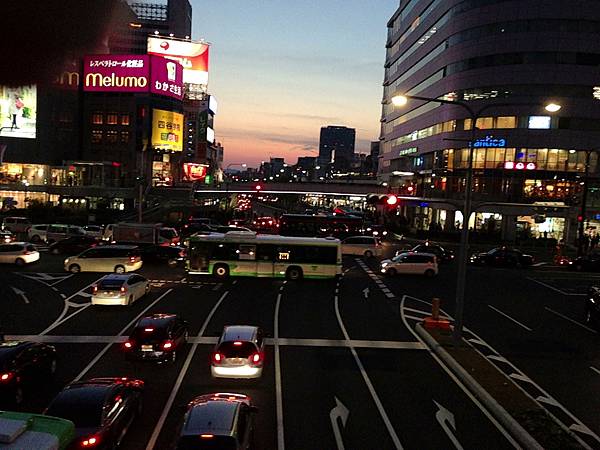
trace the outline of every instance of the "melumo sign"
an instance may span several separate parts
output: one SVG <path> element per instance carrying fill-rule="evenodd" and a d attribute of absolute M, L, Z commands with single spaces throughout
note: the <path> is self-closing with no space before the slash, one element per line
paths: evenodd
<path fill-rule="evenodd" d="M 183 98 L 183 67 L 178 63 L 158 56 L 140 55 L 97 55 L 84 57 L 83 89 L 87 92 L 134 92 L 142 93 L 147 92 L 179 99 Z"/>

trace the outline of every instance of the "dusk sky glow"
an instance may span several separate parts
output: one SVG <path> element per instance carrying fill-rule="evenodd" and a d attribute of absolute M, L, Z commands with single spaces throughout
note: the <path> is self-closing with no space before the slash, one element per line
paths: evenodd
<path fill-rule="evenodd" d="M 224 144 L 225 164 L 240 163 L 256 166 L 270 157 L 284 157 L 288 163 L 294 164 L 298 156 L 317 156 L 319 132 L 324 125 L 344 125 L 357 129 L 356 152 L 369 152 L 369 141 L 378 139 L 385 51 L 386 23 L 398 5 L 398 0 L 377 0 L 371 3 L 360 0 L 304 0 L 297 2 L 277 0 L 191 0 L 193 11 L 193 38 L 211 42 L 209 90 L 219 101 L 219 111 L 215 119 L 216 139 Z"/>

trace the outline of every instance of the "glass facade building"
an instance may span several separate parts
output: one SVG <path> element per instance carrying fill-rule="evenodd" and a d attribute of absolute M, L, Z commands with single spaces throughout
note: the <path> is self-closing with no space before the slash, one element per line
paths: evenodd
<path fill-rule="evenodd" d="M 587 216 L 588 231 L 594 234 L 595 216 L 600 217 L 600 204 L 595 194 L 600 143 L 600 2 L 592 0 L 573 0 L 566 9 L 562 0 L 401 0 L 399 7 L 388 22 L 378 177 L 398 193 L 430 201 L 415 207 L 405 206 L 401 212 L 414 228 L 427 228 L 434 222 L 450 232 L 463 225 L 460 210 L 468 159 L 468 146 L 474 125 L 466 108 L 439 103 L 411 100 L 403 107 L 394 106 L 392 97 L 403 94 L 463 102 L 476 112 L 486 108 L 477 118 L 473 159 L 475 203 L 487 205 L 468 223 L 471 228 L 485 227 L 485 219 L 497 221 L 503 238 L 512 240 L 525 228 L 530 235 L 568 239 L 573 239 L 587 164 L 590 192 Z M 549 113 L 543 107 L 551 101 L 562 106 L 557 113 Z M 542 224 L 539 220 L 530 220 L 534 215 L 546 217 Z"/>

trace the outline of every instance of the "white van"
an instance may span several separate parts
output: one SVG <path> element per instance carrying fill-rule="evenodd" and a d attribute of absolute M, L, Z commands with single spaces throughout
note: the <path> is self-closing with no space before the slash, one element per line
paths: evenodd
<path fill-rule="evenodd" d="M 64 264 L 64 269 L 72 273 L 85 272 L 114 272 L 119 274 L 136 271 L 142 267 L 142 262 L 141 255 L 137 246 L 121 245 L 106 245 L 91 248 L 76 256 L 65 259 Z"/>

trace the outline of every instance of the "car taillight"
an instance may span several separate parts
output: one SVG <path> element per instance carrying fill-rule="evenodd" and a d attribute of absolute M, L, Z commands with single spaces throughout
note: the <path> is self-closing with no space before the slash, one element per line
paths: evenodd
<path fill-rule="evenodd" d="M 163 343 L 162 348 L 165 350 L 171 349 L 173 346 L 173 342 L 171 341 L 167 341 Z"/>
<path fill-rule="evenodd" d="M 214 435 L 212 434 L 201 434 L 200 437 L 202 439 L 213 439 L 214 437 Z"/>
<path fill-rule="evenodd" d="M 14 376 L 14 373 L 12 372 L 5 372 L 7 373 L 2 373 L 0 376 L 0 382 L 7 382 L 11 380 Z"/>
<path fill-rule="evenodd" d="M 123 293 L 127 292 L 127 287 L 123 286 L 120 288 L 120 292 Z"/>
<path fill-rule="evenodd" d="M 93 287 L 93 293 L 97 293 L 98 289 L 98 287 L 99 286 L 95 285 Z"/>
<path fill-rule="evenodd" d="M 127 349 L 131 349 L 133 346 L 133 342 L 131 341 L 127 341 L 122 345 Z"/>
<path fill-rule="evenodd" d="M 132 263 L 136 262 L 136 257 L 131 257 L 130 256 L 129 261 Z"/>
<path fill-rule="evenodd" d="M 260 363 L 262 359 L 261 354 L 257 352 L 252 354 L 249 359 L 250 359 L 252 363 L 256 364 Z"/>
<path fill-rule="evenodd" d="M 84 448 L 91 448 L 96 446 L 100 444 L 100 439 L 99 435 L 92 435 L 81 440 L 81 446 Z"/>
<path fill-rule="evenodd" d="M 217 352 L 213 354 L 213 359 L 214 363 L 219 364 L 220 364 L 225 357 L 225 356 Z"/>

